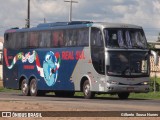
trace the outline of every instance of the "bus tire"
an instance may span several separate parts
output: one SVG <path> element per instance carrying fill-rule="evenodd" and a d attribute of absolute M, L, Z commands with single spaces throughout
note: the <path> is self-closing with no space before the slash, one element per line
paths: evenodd
<path fill-rule="evenodd" d="M 21 85 L 21 89 L 23 97 L 24 96 L 29 96 L 30 95 L 29 88 L 28 83 L 27 85 L 27 80 L 25 79 L 23 79 Z"/>
<path fill-rule="evenodd" d="M 32 79 L 30 83 L 30 95 L 33 96 L 37 96 L 38 94 L 37 87 L 37 83 L 36 79 Z"/>
<path fill-rule="evenodd" d="M 130 94 L 131 93 L 125 92 L 121 92 L 123 93 L 118 93 L 119 100 L 120 99 L 128 99 L 128 98 Z"/>
<path fill-rule="evenodd" d="M 83 90 L 84 98 L 86 99 L 90 99 L 94 97 L 95 95 L 95 93 L 90 91 L 90 85 L 89 80 L 86 80 L 83 85 Z"/>

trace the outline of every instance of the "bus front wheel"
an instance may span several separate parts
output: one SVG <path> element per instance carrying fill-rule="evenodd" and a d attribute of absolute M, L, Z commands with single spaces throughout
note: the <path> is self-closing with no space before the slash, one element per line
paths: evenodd
<path fill-rule="evenodd" d="M 29 87 L 27 83 L 27 80 L 25 79 L 23 79 L 21 85 L 22 95 L 25 96 L 29 96 Z"/>
<path fill-rule="evenodd" d="M 121 92 L 123 93 L 118 93 L 118 97 L 121 99 L 128 99 L 128 98 L 130 94 L 131 93 L 125 92 Z"/>
<path fill-rule="evenodd" d="M 90 91 L 90 85 L 89 80 L 86 80 L 83 85 L 83 90 L 84 98 L 89 99 L 93 98 L 95 95 L 95 93 Z"/>

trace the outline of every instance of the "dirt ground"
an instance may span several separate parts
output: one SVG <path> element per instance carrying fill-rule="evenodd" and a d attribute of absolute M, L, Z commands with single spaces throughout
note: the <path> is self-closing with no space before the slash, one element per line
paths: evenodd
<path fill-rule="evenodd" d="M 0 111 L 87 111 L 87 109 L 85 107 L 84 109 L 82 108 L 78 109 L 76 108 L 58 104 L 51 104 L 51 102 L 39 101 L 41 102 L 35 101 L 0 101 Z M 145 120 L 149 120 L 153 119 L 155 120 L 159 120 L 159 118 L 148 118 L 150 117 L 145 118 L 141 117 L 142 118 L 130 117 L 98 117 L 85 117 L 81 116 L 83 117 L 50 117 L 34 118 L 23 118 L 25 120 L 25 119 L 28 120 L 78 120 L 111 120 L 140 120 L 138 119 Z M 22 118 L 0 118 L 0 120 L 21 120 Z"/>
<path fill-rule="evenodd" d="M 30 102 L 24 101 L 0 101 L 0 111 L 4 111 L 2 112 L 8 111 L 12 111 L 17 112 L 15 111 L 21 112 L 30 111 L 28 112 L 35 111 L 33 112 L 38 111 L 38 112 L 41 111 L 87 111 L 87 109 L 82 109 L 84 108 L 77 109 L 70 107 L 64 105 L 64 106 L 57 104 L 46 103 L 33 101 L 28 101 Z M 0 118 L 0 120 L 159 120 L 160 118 L 158 117 L 126 117 L 86 117 L 80 116 L 82 117 L 45 117 L 39 118 L 41 117 L 35 118 L 4 118 Z"/>

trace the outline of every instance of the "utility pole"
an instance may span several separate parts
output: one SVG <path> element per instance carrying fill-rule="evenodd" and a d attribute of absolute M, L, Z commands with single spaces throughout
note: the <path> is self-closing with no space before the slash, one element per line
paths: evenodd
<path fill-rule="evenodd" d="M 28 7 L 27 16 L 26 23 L 27 21 L 26 26 L 28 28 L 30 28 L 30 0 L 28 0 Z"/>
<path fill-rule="evenodd" d="M 46 23 L 46 18 L 44 18 L 44 23 Z"/>
<path fill-rule="evenodd" d="M 68 0 L 64 1 L 65 2 L 70 2 L 70 7 L 69 12 L 70 10 L 69 15 L 69 20 L 71 23 L 72 19 L 72 4 L 75 3 L 79 3 L 76 1 L 72 1 L 74 0 L 66 1 Z"/>

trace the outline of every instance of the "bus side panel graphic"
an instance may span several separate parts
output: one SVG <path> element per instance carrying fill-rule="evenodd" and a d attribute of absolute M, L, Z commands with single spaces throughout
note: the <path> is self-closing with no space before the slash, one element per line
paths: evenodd
<path fill-rule="evenodd" d="M 51 89 L 62 89 L 67 88 L 65 89 L 70 89 L 74 90 L 74 89 L 73 85 L 65 86 L 64 88 L 64 84 L 68 85 L 68 80 L 70 84 L 74 84 L 70 80 L 71 75 L 73 74 L 70 72 L 74 70 L 78 60 L 82 59 L 86 59 L 85 58 L 82 48 L 81 48 L 77 50 L 71 49 L 73 50 L 67 50 L 52 52 L 56 50 L 51 50 L 43 52 L 37 52 L 38 50 L 37 51 L 33 50 L 30 52 L 20 52 L 14 56 L 12 61 L 10 64 L 9 62 L 7 54 L 8 50 L 6 49 L 4 49 L 4 57 L 7 68 L 10 70 L 14 67 L 17 62 L 20 62 L 20 65 L 22 65 L 22 70 L 19 71 L 23 73 L 19 73 L 22 74 L 24 74 L 22 71 L 27 71 L 28 73 L 28 70 L 37 76 L 36 74 L 39 74 L 41 80 L 43 78 L 47 86 L 51 87 L 53 86 L 55 87 Z M 42 88 L 45 86 L 42 84 L 38 84 L 41 86 L 38 88 Z M 55 85 L 57 81 L 58 79 L 58 86 Z M 39 56 L 44 56 L 40 58 L 39 57 Z M 26 74 L 27 74 L 26 72 L 25 73 Z"/>

